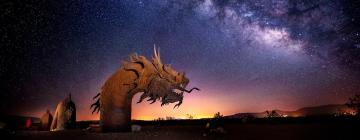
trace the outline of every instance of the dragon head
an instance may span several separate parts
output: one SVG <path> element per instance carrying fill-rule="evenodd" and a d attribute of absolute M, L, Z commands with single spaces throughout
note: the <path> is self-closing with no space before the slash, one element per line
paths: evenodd
<path fill-rule="evenodd" d="M 161 105 L 166 105 L 170 103 L 179 102 L 179 103 L 174 106 L 174 108 L 180 106 L 182 102 L 183 98 L 183 92 L 190 93 L 195 89 L 195 90 L 199 90 L 199 89 L 195 87 L 190 90 L 187 90 L 186 87 L 189 83 L 189 79 L 186 77 L 184 72 L 179 72 L 174 69 L 169 65 L 162 64 L 160 57 L 160 53 L 154 46 L 154 54 L 153 61 L 152 63 L 156 70 L 155 74 L 153 74 L 153 76 L 150 81 L 149 84 L 147 91 L 142 94 L 138 103 L 139 103 L 144 99 L 149 97 L 148 101 L 153 101 L 150 103 L 155 103 L 157 99 L 161 100 Z"/>

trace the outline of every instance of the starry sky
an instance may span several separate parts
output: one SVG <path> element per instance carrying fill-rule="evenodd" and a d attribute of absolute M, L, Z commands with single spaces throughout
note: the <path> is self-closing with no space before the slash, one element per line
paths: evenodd
<path fill-rule="evenodd" d="M 98 115 L 92 115 L 89 108 L 93 97 L 99 92 L 106 79 L 121 66 L 121 61 L 127 58 L 129 54 L 134 52 L 151 58 L 154 43 L 160 48 L 162 63 L 171 64 L 177 71 L 185 71 L 190 80 L 190 86 L 197 86 L 202 90 L 185 95 L 183 104 L 177 109 L 173 109 L 173 104 L 162 108 L 158 102 L 150 105 L 146 102 L 136 104 L 139 94 L 134 97 L 132 118 L 148 120 L 159 117 L 172 116 L 183 119 L 188 113 L 196 118 L 209 117 L 219 111 L 226 116 L 241 112 L 258 112 L 271 109 L 292 110 L 307 106 L 345 103 L 350 96 L 360 92 L 360 2 L 355 0 L 152 0 L 117 0 L 101 1 L 87 0 L 83 1 L 65 0 L 48 1 L 42 0 L 23 1 L 19 0 L 0 2 L 0 35 L 1 47 L 0 53 L 1 107 L 2 113 L 35 116 L 40 116 L 47 109 L 54 111 L 57 103 L 71 93 L 76 104 L 78 120 L 98 119 Z"/>

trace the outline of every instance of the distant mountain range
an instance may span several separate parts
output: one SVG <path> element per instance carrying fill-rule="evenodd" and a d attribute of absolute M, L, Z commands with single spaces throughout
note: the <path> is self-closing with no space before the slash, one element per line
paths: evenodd
<path fill-rule="evenodd" d="M 228 118 L 244 118 L 249 117 L 262 118 L 270 116 L 268 114 L 272 112 L 274 116 L 279 117 L 298 117 L 315 116 L 334 115 L 353 115 L 357 112 L 355 110 L 345 105 L 333 104 L 329 105 L 325 105 L 310 107 L 306 107 L 293 111 L 271 110 L 262 112 L 254 113 L 238 113 L 233 115 L 225 116 Z"/>

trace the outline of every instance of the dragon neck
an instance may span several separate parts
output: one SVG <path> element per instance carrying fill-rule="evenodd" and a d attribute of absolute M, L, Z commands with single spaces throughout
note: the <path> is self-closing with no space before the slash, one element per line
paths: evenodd
<path fill-rule="evenodd" d="M 109 79 L 105 84 L 102 89 L 100 100 L 100 125 L 102 126 L 102 130 L 106 132 L 130 131 L 131 125 L 130 126 L 131 118 L 131 111 L 132 99 L 135 93 L 136 85 L 133 79 L 136 79 L 136 75 L 134 73 L 123 70 L 120 70 L 109 78 Z"/>

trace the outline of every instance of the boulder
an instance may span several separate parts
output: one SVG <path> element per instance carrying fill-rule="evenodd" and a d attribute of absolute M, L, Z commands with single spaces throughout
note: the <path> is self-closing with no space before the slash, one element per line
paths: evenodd
<path fill-rule="evenodd" d="M 53 117 L 49 110 L 47 110 L 42 116 L 40 119 L 40 130 L 47 131 L 51 130 L 50 129 L 51 124 L 53 119 Z"/>

